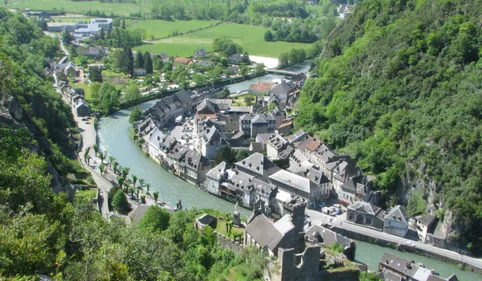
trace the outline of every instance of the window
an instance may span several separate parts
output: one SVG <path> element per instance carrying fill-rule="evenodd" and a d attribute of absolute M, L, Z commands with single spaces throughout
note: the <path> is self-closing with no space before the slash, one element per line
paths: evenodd
<path fill-rule="evenodd" d="M 350 219 L 348 220 L 353 220 L 353 215 L 354 214 L 350 213 L 348 218 Z"/>
<path fill-rule="evenodd" d="M 366 217 L 366 224 L 371 224 L 372 222 L 371 217 Z"/>

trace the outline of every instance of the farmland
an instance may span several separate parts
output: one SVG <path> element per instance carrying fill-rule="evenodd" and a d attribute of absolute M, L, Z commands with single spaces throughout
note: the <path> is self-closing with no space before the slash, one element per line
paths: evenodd
<path fill-rule="evenodd" d="M 181 20 L 174 21 L 152 20 L 136 20 L 128 22 L 129 28 L 136 29 L 140 29 L 144 30 L 147 39 L 164 37 L 170 35 L 175 32 L 182 33 L 189 32 L 190 30 L 194 30 L 207 27 L 216 23 L 218 21 L 199 20 L 179 21 Z"/>
<path fill-rule="evenodd" d="M 159 40 L 154 43 L 137 47 L 135 50 L 158 52 L 164 52 L 173 56 L 191 56 L 198 48 L 203 48 L 208 51 L 212 51 L 212 43 L 214 38 L 221 37 L 227 37 L 231 39 L 242 46 L 245 51 L 252 55 L 256 55 L 270 57 L 278 57 L 280 53 L 288 51 L 294 48 L 303 48 L 308 49 L 312 44 L 280 42 L 264 42 L 264 34 L 268 29 L 263 27 L 230 23 L 223 23 L 221 25 L 196 32 L 179 36 Z"/>
<path fill-rule="evenodd" d="M 23 9 L 28 8 L 32 10 L 58 10 L 62 9 L 66 12 L 77 13 L 85 13 L 90 10 L 98 10 L 105 13 L 108 17 L 112 14 L 119 15 L 128 15 L 131 13 L 139 13 L 141 10 L 141 4 L 135 3 L 101 3 L 97 1 L 80 1 L 76 2 L 69 0 L 17 0 L 15 1 L 9 1 L 9 7 L 14 8 Z"/>

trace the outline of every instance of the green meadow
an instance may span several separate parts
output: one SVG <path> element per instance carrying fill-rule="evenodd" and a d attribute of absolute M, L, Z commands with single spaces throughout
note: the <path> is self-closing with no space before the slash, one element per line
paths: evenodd
<path fill-rule="evenodd" d="M 151 20 L 136 20 L 128 22 L 129 28 L 136 29 L 141 29 L 145 31 L 146 39 L 165 37 L 170 35 L 175 32 L 183 33 L 198 29 L 207 27 L 216 23 L 218 21 L 200 20 L 195 20 L 183 21 L 179 20 L 175 21 Z"/>
<path fill-rule="evenodd" d="M 90 10 L 98 10 L 105 13 L 108 17 L 112 13 L 116 15 L 128 15 L 131 13 L 137 13 L 141 11 L 141 4 L 137 3 L 103 3 L 96 1 L 79 1 L 75 2 L 70 0 L 11 0 L 9 3 L 9 8 L 14 8 L 23 9 L 28 8 L 32 10 L 52 10 L 56 9 L 58 10 L 62 8 L 67 12 L 76 13 L 84 13 Z"/>
<path fill-rule="evenodd" d="M 282 42 L 264 42 L 264 34 L 268 29 L 263 27 L 230 23 L 223 23 L 221 25 L 196 32 L 155 41 L 155 43 L 147 44 L 135 48 L 135 50 L 156 52 L 157 53 L 164 52 L 171 56 L 192 56 L 195 51 L 200 48 L 204 48 L 208 51 L 212 51 L 212 44 L 214 38 L 221 37 L 227 37 L 231 39 L 242 46 L 244 51 L 252 55 L 264 56 L 277 58 L 283 52 L 289 51 L 293 48 L 310 48 L 311 44 Z"/>

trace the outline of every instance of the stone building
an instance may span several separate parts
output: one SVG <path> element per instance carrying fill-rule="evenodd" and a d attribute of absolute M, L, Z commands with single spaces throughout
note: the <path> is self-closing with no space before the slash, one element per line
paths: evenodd
<path fill-rule="evenodd" d="M 403 206 L 397 205 L 389 210 L 387 214 L 384 217 L 383 231 L 390 234 L 402 237 L 406 237 L 408 230 L 408 225 L 409 217 L 405 210 Z"/>
<path fill-rule="evenodd" d="M 381 208 L 373 205 L 369 203 L 359 201 L 347 207 L 347 219 L 352 222 L 359 224 L 376 228 L 383 229 L 383 223 L 384 213 Z"/>

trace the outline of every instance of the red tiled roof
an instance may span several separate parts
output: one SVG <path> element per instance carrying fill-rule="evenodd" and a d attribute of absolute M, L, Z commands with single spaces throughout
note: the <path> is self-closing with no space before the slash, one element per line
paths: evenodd
<path fill-rule="evenodd" d="M 319 141 L 312 141 L 314 142 L 309 143 L 306 147 L 307 150 L 311 151 L 315 151 L 321 144 L 321 142 Z"/>
<path fill-rule="evenodd" d="M 192 60 L 188 58 L 182 58 L 178 57 L 174 59 L 174 62 L 177 63 L 185 64 L 185 65 L 189 64 Z"/>
<path fill-rule="evenodd" d="M 294 121 L 290 121 L 288 122 L 282 123 L 279 128 L 280 128 L 291 125 L 293 122 Z"/>
<path fill-rule="evenodd" d="M 251 84 L 249 88 L 250 91 L 265 92 L 269 92 L 271 88 L 271 83 L 267 82 L 258 82 L 254 84 Z"/>
<path fill-rule="evenodd" d="M 216 118 L 216 114 L 196 114 L 196 120 L 199 120 L 204 118 L 208 119 L 212 119 Z"/>

